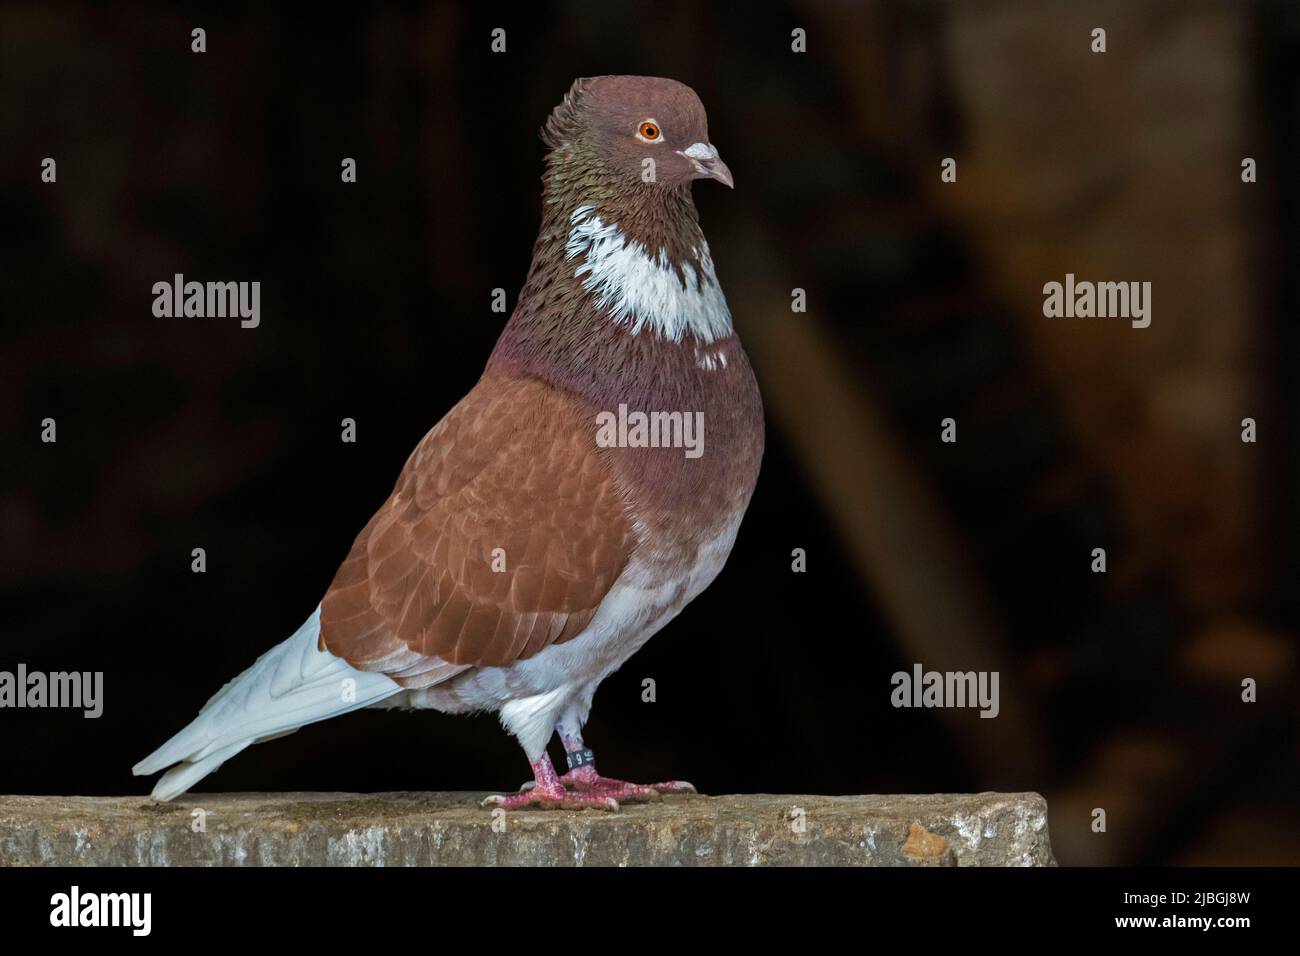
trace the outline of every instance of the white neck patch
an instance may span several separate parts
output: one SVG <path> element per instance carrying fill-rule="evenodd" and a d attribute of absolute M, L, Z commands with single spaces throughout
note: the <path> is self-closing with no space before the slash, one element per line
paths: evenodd
<path fill-rule="evenodd" d="M 666 339 L 679 342 L 688 331 L 705 344 L 732 333 L 730 313 L 715 273 L 707 242 L 692 251 L 699 268 L 686 261 L 680 267 L 686 285 L 669 263 L 667 250 L 662 247 L 654 258 L 639 241 L 629 241 L 615 223 L 605 224 L 589 204 L 573 210 L 565 257 L 571 260 L 585 253 L 585 261 L 574 271 L 584 287 L 594 294 L 599 306 L 608 308 L 614 322 L 629 325 L 633 336 L 647 327 Z"/>

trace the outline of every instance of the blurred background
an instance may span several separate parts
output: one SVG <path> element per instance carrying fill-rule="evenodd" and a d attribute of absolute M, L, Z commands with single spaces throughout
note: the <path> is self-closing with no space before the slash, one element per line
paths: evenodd
<path fill-rule="evenodd" d="M 606 773 L 638 779 L 689 778 L 705 792 L 826 793 L 1035 790 L 1047 795 L 1055 853 L 1064 864 L 1300 864 L 1295 643 L 1300 542 L 1299 282 L 1294 267 L 1300 218 L 1300 6 L 1278 2 L 862 2 L 723 5 L 612 1 L 599 4 L 387 4 L 302 17 L 235 4 L 211 8 L 0 3 L 0 669 L 104 671 L 106 712 L 0 710 L 0 793 L 146 794 L 129 767 L 188 721 L 212 692 L 305 619 L 418 440 L 476 380 L 506 317 L 489 310 L 493 287 L 517 296 L 539 222 L 540 124 L 576 76 L 624 72 L 674 76 L 697 89 L 738 188 L 695 187 L 719 274 L 766 397 L 769 435 L 762 477 L 730 562 L 715 584 L 599 690 L 588 737 Z M 502 789 L 528 778 L 523 754 L 492 718 L 360 712 L 245 751 L 200 787 L 210 790 Z M 261 328 L 243 331 L 235 319 L 155 319 L 151 286 L 179 272 L 199 280 L 261 280 Z M 1002 713 L 892 708 L 890 675 L 918 663 L 931 670 L 998 670 Z M 1044 318 L 1042 286 L 1070 272 L 1082 279 L 1152 282 L 1153 321 Z M 341 158 L 357 159 L 358 183 L 340 183 Z M 357 419 L 358 442 L 339 441 L 341 418 Z M 39 181 L 45 156 L 57 158 L 57 185 Z M 43 418 L 57 419 L 58 444 L 39 441 Z M 192 27 L 207 30 L 207 53 L 190 53 Z M 192 548 L 206 548 L 208 572 L 190 573 Z M 791 289 L 806 289 L 808 312 L 791 313 Z M 940 181 L 942 158 L 957 159 L 957 182 Z M 1242 703 L 1242 679 L 1258 681 L 1258 703 Z M 1090 52 L 1093 28 L 1107 30 L 1107 53 Z M 1240 440 L 1244 417 L 1257 420 L 1258 443 Z M 494 27 L 506 30 L 507 53 L 489 51 Z M 1258 183 L 1242 183 L 1243 158 L 1257 161 Z M 1095 547 L 1107 549 L 1108 572 L 1091 572 Z M 958 421 L 958 442 L 939 441 L 947 417 Z M 791 52 L 793 29 L 806 30 L 807 53 Z M 794 548 L 806 549 L 807 572 L 791 572 Z M 1092 832 L 1093 808 L 1106 809 L 1106 833 Z"/>

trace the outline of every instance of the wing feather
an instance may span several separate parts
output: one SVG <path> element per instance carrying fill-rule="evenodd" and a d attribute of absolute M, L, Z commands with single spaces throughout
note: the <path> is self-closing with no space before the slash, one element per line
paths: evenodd
<path fill-rule="evenodd" d="M 616 482 L 596 441 L 595 408 L 538 380 L 487 376 L 416 446 L 389 498 L 360 533 L 322 603 L 320 645 L 359 669 L 384 671 L 406 687 L 422 687 L 472 666 L 503 666 L 581 633 L 628 562 L 636 538 Z M 505 570 L 493 561 L 504 556 Z"/>

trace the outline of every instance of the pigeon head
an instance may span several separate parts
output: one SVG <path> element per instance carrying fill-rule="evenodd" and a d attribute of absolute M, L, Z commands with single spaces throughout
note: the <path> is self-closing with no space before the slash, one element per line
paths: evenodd
<path fill-rule="evenodd" d="M 543 379 L 614 408 L 628 396 L 628 375 L 646 366 L 647 341 L 682 348 L 704 347 L 735 333 L 692 196 L 691 181 L 708 177 L 732 186 L 731 174 L 710 142 L 704 108 L 691 88 L 670 79 L 628 76 L 578 78 L 544 125 L 541 136 L 549 149 L 543 176 L 542 219 L 530 269 L 516 306 L 488 366 Z"/>
<path fill-rule="evenodd" d="M 705 110 L 692 88 L 671 79 L 633 76 L 605 76 L 577 79 L 562 102 L 552 113 L 541 133 L 556 160 L 599 166 L 630 184 L 637 183 L 682 187 L 696 179 L 709 178 L 733 187 L 732 174 L 709 140 Z"/>

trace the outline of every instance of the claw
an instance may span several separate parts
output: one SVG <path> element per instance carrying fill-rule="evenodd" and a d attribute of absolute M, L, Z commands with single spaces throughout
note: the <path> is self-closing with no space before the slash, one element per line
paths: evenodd
<path fill-rule="evenodd" d="M 666 782 L 653 784 L 649 785 L 661 793 L 699 794 L 697 788 L 689 782 L 685 781 L 668 781 Z"/>

